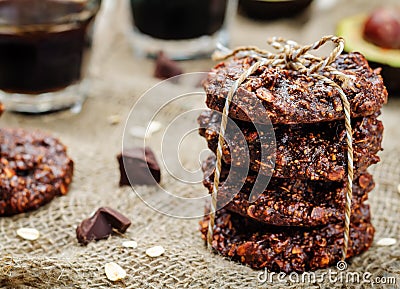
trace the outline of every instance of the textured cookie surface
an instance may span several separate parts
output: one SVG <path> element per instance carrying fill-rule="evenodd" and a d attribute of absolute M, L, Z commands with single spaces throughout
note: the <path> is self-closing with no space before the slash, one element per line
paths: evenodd
<path fill-rule="evenodd" d="M 245 166 L 247 161 L 250 169 L 261 174 L 284 178 L 298 178 L 316 180 L 326 180 L 335 181 L 344 179 L 347 169 L 347 157 L 346 134 L 343 120 L 323 123 L 295 125 L 282 125 L 274 127 L 263 126 L 255 127 L 245 122 L 229 122 L 225 136 L 226 141 L 223 147 L 223 159 L 226 163 L 236 166 Z M 381 121 L 375 116 L 357 118 L 352 121 L 353 133 L 354 167 L 356 175 L 365 170 L 371 165 L 379 161 L 377 154 L 381 149 L 383 126 Z M 199 133 L 206 138 L 209 148 L 215 152 L 218 144 L 218 134 L 220 130 L 221 114 L 217 112 L 205 111 L 197 118 L 200 126 Z M 275 156 L 275 163 L 270 162 L 271 156 Z"/>
<path fill-rule="evenodd" d="M 309 76 L 291 70 L 271 68 L 262 65 L 257 71 L 241 84 L 233 98 L 230 108 L 229 115 L 233 118 L 256 123 L 290 124 L 311 123 L 344 119 L 343 107 L 338 90 Z M 355 78 L 352 86 L 344 89 L 351 106 L 352 117 L 371 115 L 380 110 L 383 104 L 387 102 L 387 92 L 382 79 L 378 72 L 370 68 L 366 59 L 360 53 L 352 53 L 339 56 L 332 65 L 340 71 Z M 248 57 L 240 59 L 236 58 L 228 60 L 217 65 L 208 76 L 203 85 L 207 95 L 206 103 L 209 108 L 222 112 L 228 92 L 240 75 L 256 61 L 252 57 Z"/>
<path fill-rule="evenodd" d="M 214 249 L 222 255 L 247 265 L 253 268 L 266 268 L 273 271 L 282 271 L 287 273 L 295 271 L 300 272 L 325 268 L 334 264 L 341 259 L 343 244 L 343 224 L 330 224 L 326 226 L 309 229 L 310 228 L 287 227 L 269 226 L 230 212 L 226 210 L 219 210 L 216 217 L 212 245 Z M 369 206 L 362 206 L 358 213 L 353 215 L 350 230 L 350 239 L 347 258 L 357 255 L 368 249 L 373 241 L 374 229 L 370 222 Z M 209 219 L 207 215 L 200 223 L 202 237 L 206 240 Z"/>
<path fill-rule="evenodd" d="M 55 196 L 64 195 L 68 192 L 68 187 L 71 182 L 73 173 L 73 162 L 68 156 L 66 152 L 66 148 L 60 141 L 53 137 L 44 133 L 37 131 L 27 131 L 20 129 L 9 129 L 1 128 L 0 133 L 0 215 L 11 215 L 35 209 L 51 201 Z"/>
<path fill-rule="evenodd" d="M 221 175 L 222 179 L 218 192 L 218 198 L 219 206 L 242 215 L 270 225 L 287 226 L 302 226 L 307 227 L 325 225 L 329 223 L 336 223 L 344 221 L 346 182 L 327 182 L 293 179 L 271 178 L 268 184 L 268 179 L 258 178 L 261 182 L 255 185 L 256 175 L 251 173 L 244 179 L 242 173 L 234 169 L 229 171 L 229 167 L 224 166 Z M 357 212 L 368 197 L 368 193 L 374 188 L 375 184 L 371 175 L 363 172 L 353 183 L 352 213 Z M 212 192 L 215 162 L 215 157 L 209 157 L 203 166 L 205 177 L 203 181 L 204 185 Z M 250 197 L 252 190 L 255 194 Z"/>

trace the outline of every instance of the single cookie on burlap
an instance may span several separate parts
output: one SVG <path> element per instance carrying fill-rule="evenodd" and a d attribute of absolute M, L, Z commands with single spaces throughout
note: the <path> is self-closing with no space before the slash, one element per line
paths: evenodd
<path fill-rule="evenodd" d="M 68 193 L 68 187 L 72 180 L 73 170 L 73 162 L 68 156 L 66 150 L 68 149 L 59 140 L 47 134 L 37 131 L 28 131 L 21 129 L 16 129 L 0 128 L 0 216 L 7 215 L 11 215 L 36 209 L 52 200 L 55 196 L 64 195 Z"/>

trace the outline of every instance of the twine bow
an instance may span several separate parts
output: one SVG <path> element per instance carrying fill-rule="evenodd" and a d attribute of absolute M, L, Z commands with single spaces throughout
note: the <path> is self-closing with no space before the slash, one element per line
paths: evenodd
<path fill-rule="evenodd" d="M 336 89 L 339 93 L 343 106 L 345 121 L 347 153 L 347 177 L 345 211 L 344 234 L 344 242 L 342 254 L 342 260 L 346 259 L 349 241 L 352 193 L 353 173 L 353 152 L 351 118 L 351 110 L 349 101 L 343 89 L 352 86 L 352 80 L 354 80 L 354 76 L 347 75 L 339 71 L 331 65 L 338 57 L 342 52 L 344 47 L 344 41 L 342 37 L 326 36 L 311 45 L 301 46 L 293 41 L 275 37 L 267 41 L 278 52 L 274 53 L 253 46 L 239 47 L 232 51 L 222 46 L 218 47 L 226 54 L 219 52 L 214 53 L 213 60 L 224 60 L 230 57 L 235 56 L 241 58 L 248 56 L 258 60 L 244 72 L 240 76 L 231 87 L 226 98 L 223 110 L 216 157 L 216 166 L 214 176 L 214 182 L 211 197 L 211 205 L 207 239 L 209 248 L 212 249 L 213 233 L 217 203 L 217 196 L 221 171 L 222 148 L 224 141 L 229 111 L 230 106 L 234 95 L 239 87 L 245 80 L 262 66 L 267 66 L 268 68 L 289 69 L 312 77 Z M 316 50 L 328 42 L 334 43 L 335 47 L 328 56 L 323 58 L 315 56 L 309 53 L 312 50 Z M 327 76 L 332 76 L 342 84 L 339 85 Z"/>

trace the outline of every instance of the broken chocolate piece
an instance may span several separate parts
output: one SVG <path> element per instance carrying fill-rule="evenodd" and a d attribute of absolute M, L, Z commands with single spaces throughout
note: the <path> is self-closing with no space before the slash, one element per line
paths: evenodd
<path fill-rule="evenodd" d="M 154 185 L 160 182 L 161 178 L 160 169 L 154 154 L 151 149 L 147 147 L 145 148 L 135 147 L 137 148 L 125 149 L 121 155 L 120 153 L 117 157 L 119 163 L 120 173 L 120 178 L 119 185 L 121 186 L 128 185 Z"/>
<path fill-rule="evenodd" d="M 108 207 L 103 207 L 98 210 L 102 215 L 106 217 L 106 218 L 113 228 L 120 232 L 120 233 L 124 233 L 131 224 L 131 221 L 126 217 L 120 213 Z"/>
<path fill-rule="evenodd" d="M 169 58 L 161 51 L 160 50 L 157 57 L 155 70 L 154 75 L 156 78 L 165 79 L 173 77 L 179 75 L 183 73 L 183 70 L 179 67 L 177 63 Z"/>
<path fill-rule="evenodd" d="M 110 223 L 102 214 L 97 211 L 93 216 L 87 219 L 83 220 L 76 230 L 76 234 L 77 236 L 78 242 L 85 245 L 94 240 L 106 239 L 107 237 L 111 235 L 112 231 L 112 227 Z"/>
<path fill-rule="evenodd" d="M 101 207 L 96 211 L 94 215 L 87 219 L 83 220 L 77 228 L 76 231 L 78 242 L 85 245 L 94 240 L 106 239 L 111 235 L 114 229 L 123 234 L 131 224 L 130 220 L 120 213 L 110 208 L 106 207 Z"/>

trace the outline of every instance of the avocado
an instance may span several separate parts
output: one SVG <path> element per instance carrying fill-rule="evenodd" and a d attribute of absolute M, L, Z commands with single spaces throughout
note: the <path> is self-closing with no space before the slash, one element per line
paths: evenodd
<path fill-rule="evenodd" d="M 381 74 L 384 80 L 384 82 L 390 94 L 396 94 L 400 95 L 400 49 L 393 49 L 383 48 L 366 41 L 363 37 L 363 33 L 364 25 L 368 17 L 368 14 L 360 14 L 343 19 L 338 23 L 336 34 L 343 37 L 345 40 L 345 52 L 358 51 L 364 55 L 372 68 L 376 68 L 381 67 L 382 69 Z"/>

